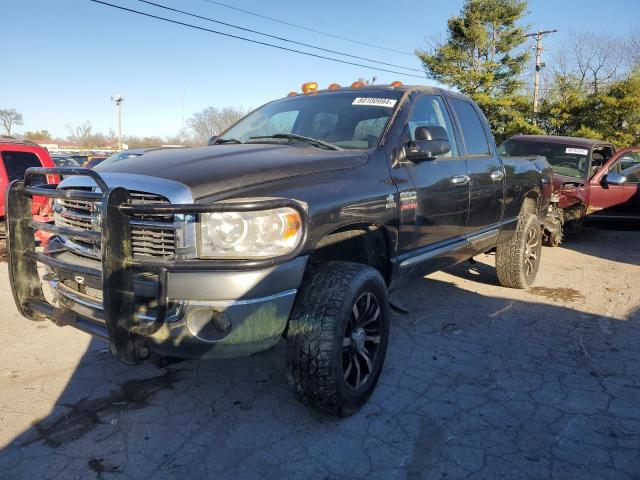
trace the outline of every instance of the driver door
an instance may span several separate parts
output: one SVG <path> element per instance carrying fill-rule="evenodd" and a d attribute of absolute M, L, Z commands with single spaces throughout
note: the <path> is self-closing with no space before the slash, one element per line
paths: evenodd
<path fill-rule="evenodd" d="M 399 191 L 399 253 L 409 256 L 432 246 L 445 245 L 456 241 L 462 234 L 466 224 L 469 205 L 469 177 L 465 160 L 459 154 L 456 136 L 450 116 L 442 97 L 435 95 L 421 95 L 414 103 L 401 139 L 400 152 L 405 151 L 410 141 L 415 141 L 415 128 L 422 126 L 439 126 L 446 130 L 452 150 L 433 159 L 411 162 L 402 156 L 394 162 L 392 174 Z"/>
<path fill-rule="evenodd" d="M 640 166 L 640 150 L 636 152 L 629 152 L 621 155 L 610 165 L 606 166 L 592 178 L 590 188 L 589 213 L 596 217 L 624 217 L 632 214 L 634 208 L 640 207 L 640 203 L 637 199 L 638 174 L 633 175 L 634 166 Z M 606 174 L 613 172 L 627 176 L 628 181 L 623 185 L 617 185 L 606 182 Z"/>

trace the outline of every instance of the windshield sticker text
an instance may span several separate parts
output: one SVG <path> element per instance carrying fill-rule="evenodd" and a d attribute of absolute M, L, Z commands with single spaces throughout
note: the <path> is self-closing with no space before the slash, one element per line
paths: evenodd
<path fill-rule="evenodd" d="M 360 105 L 379 106 L 391 108 L 395 106 L 397 100 L 393 99 L 380 98 L 366 97 L 358 97 L 353 100 L 352 105 Z"/>
<path fill-rule="evenodd" d="M 588 151 L 587 149 L 575 148 L 568 148 L 570 147 L 566 148 L 565 153 L 569 154 L 586 155 L 584 156 L 588 155 Z"/>

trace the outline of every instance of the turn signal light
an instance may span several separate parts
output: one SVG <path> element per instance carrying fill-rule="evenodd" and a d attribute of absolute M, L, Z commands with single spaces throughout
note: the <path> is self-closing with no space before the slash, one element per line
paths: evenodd
<path fill-rule="evenodd" d="M 309 93 L 316 91 L 318 88 L 318 83 L 316 82 L 306 82 L 308 83 L 304 83 L 301 87 L 302 92 L 306 94 Z"/>
<path fill-rule="evenodd" d="M 353 82 L 351 85 L 352 88 L 361 88 L 365 85 L 364 82 L 360 81 L 355 81 L 357 82 Z"/>
<path fill-rule="evenodd" d="M 341 89 L 341 87 L 340 85 L 336 83 L 333 83 L 328 86 L 328 90 L 337 90 Z"/>
<path fill-rule="evenodd" d="M 289 92 L 287 96 L 290 97 L 297 96 L 297 93 L 294 91 L 290 91 L 292 92 Z"/>
<path fill-rule="evenodd" d="M 395 87 L 402 87 L 403 85 L 403 83 L 399 81 L 396 80 L 396 81 L 391 82 L 390 86 Z"/>

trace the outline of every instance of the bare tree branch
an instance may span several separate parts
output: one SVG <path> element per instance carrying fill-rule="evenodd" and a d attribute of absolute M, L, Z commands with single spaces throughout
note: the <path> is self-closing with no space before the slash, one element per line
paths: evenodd
<path fill-rule="evenodd" d="M 0 123 L 5 131 L 6 135 L 11 136 L 13 126 L 18 125 L 23 125 L 23 116 L 14 109 L 0 109 Z"/>
<path fill-rule="evenodd" d="M 554 62 L 554 73 L 573 80 L 574 84 L 579 88 L 589 93 L 597 93 L 603 85 L 622 78 L 627 71 L 626 67 L 627 63 L 625 56 L 625 41 L 611 35 L 588 33 L 572 33 L 568 44 L 555 55 Z"/>

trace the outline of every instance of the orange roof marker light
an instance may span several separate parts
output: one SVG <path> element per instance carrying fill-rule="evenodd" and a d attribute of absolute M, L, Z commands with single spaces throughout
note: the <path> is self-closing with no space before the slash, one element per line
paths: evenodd
<path fill-rule="evenodd" d="M 304 94 L 312 93 L 318 90 L 318 83 L 316 82 L 309 82 L 302 84 L 301 89 Z"/>
<path fill-rule="evenodd" d="M 341 89 L 341 86 L 337 83 L 333 83 L 328 86 L 328 90 L 337 90 Z"/>
<path fill-rule="evenodd" d="M 287 96 L 288 97 L 298 96 L 296 95 L 298 94 L 294 91 L 292 91 L 288 93 Z"/>
<path fill-rule="evenodd" d="M 397 80 L 390 83 L 390 86 L 395 87 L 402 87 L 403 85 L 403 83 Z"/>
<path fill-rule="evenodd" d="M 361 87 L 365 86 L 364 82 L 360 81 L 355 81 L 357 82 L 353 82 L 351 85 L 352 88 L 363 88 Z"/>

